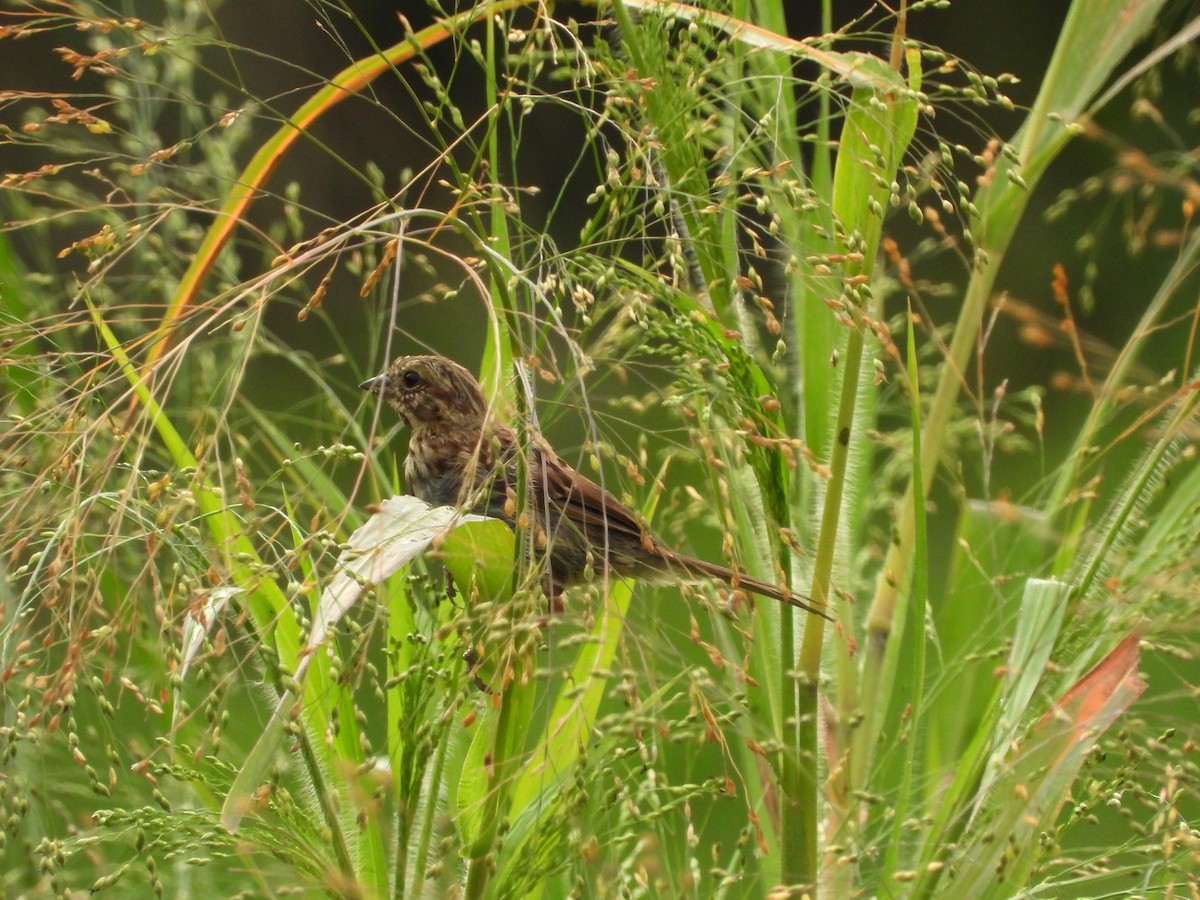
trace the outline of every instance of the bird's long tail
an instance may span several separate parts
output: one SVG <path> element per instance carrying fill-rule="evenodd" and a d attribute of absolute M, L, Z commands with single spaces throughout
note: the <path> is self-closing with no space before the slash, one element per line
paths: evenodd
<path fill-rule="evenodd" d="M 706 575 L 721 581 L 737 589 L 744 589 L 806 611 L 830 621 L 834 620 L 824 608 L 820 608 L 811 602 L 811 598 L 781 589 L 764 581 L 734 571 L 726 567 L 693 557 L 672 552 L 670 560 L 672 565 L 691 573 Z"/>

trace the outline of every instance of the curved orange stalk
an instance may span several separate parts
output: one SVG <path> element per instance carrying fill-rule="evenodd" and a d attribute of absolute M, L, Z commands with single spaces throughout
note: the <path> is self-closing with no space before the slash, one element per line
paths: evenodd
<path fill-rule="evenodd" d="M 534 2 L 534 0 L 496 0 L 450 17 L 425 28 L 388 48 L 346 67 L 297 110 L 259 150 L 242 172 L 234 188 L 222 206 L 192 262 L 182 277 L 157 330 L 159 337 L 148 354 L 146 368 L 152 367 L 166 347 L 171 330 L 183 310 L 194 301 L 201 285 L 262 185 L 274 170 L 292 144 L 320 117 L 343 100 L 354 95 L 379 76 L 411 58 L 417 50 L 425 50 L 480 19 Z"/>

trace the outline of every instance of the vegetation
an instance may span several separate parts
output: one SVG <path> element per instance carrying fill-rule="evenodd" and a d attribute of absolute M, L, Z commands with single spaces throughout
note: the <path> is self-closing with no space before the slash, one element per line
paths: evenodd
<path fill-rule="evenodd" d="M 516 0 L 446 5 L 390 43 L 363 10 L 312 0 L 267 31 L 318 26 L 343 61 L 317 74 L 231 34 L 232 3 L 10 4 L 0 26 L 4 49 L 38 61 L 2 99 L 0 550 L 0 894 L 414 897 L 425 896 L 1184 896 L 1199 893 L 1195 623 L 1200 620 L 1200 470 L 1197 466 L 1196 111 L 1181 108 L 1168 85 L 1196 78 L 1198 17 L 1162 0 L 1075 0 L 1031 106 L 1016 108 L 1007 76 L 986 74 L 913 36 L 948 3 L 919 2 L 838 28 L 826 3 L 822 38 L 789 39 L 782 0 L 694 5 L 627 0 L 571 12 Z M 668 542 L 805 591 L 836 623 L 707 586 L 593 582 L 549 615 L 522 534 L 488 520 L 445 531 L 418 507 L 377 504 L 400 492 L 401 429 L 357 383 L 417 347 L 448 354 L 480 372 L 501 413 L 528 436 L 534 428 L 643 515 Z M 1050 315 L 1002 294 L 997 279 L 1050 169 L 1073 138 L 1104 151 L 1109 169 L 1060 193 L 1046 217 L 1084 212 L 1082 285 L 1055 259 Z M 1103 299 L 1114 232 L 1148 265 L 1125 344 L 1109 353 L 1078 321 Z M 1061 345 L 1073 373 L 1043 385 L 1002 364 L 1013 321 L 1026 341 Z M 1125 110 L 1158 129 L 1144 145 L 1104 123 Z M 364 523 L 408 548 L 375 569 Z M 998 110 L 1020 125 L 1000 135 L 988 123 Z"/>

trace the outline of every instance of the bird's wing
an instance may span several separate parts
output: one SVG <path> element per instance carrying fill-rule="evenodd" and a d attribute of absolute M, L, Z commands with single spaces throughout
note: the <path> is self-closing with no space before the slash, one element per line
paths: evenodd
<path fill-rule="evenodd" d="M 652 537 L 637 517 L 604 488 L 564 463 L 543 441 L 536 441 L 530 461 L 530 477 L 544 485 L 547 502 L 558 511 L 564 520 L 582 529 L 589 543 L 599 548 L 614 544 L 621 546 L 641 545 L 648 553 L 656 554 L 659 549 Z"/>

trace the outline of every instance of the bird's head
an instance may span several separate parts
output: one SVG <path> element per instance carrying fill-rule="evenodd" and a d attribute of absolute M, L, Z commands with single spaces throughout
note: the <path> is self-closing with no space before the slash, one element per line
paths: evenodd
<path fill-rule="evenodd" d="M 396 410 L 409 427 L 415 430 L 426 428 L 482 427 L 486 416 L 487 404 L 479 383 L 466 368 L 440 355 L 400 356 L 383 373 L 363 382 L 360 386 L 378 394 Z"/>

